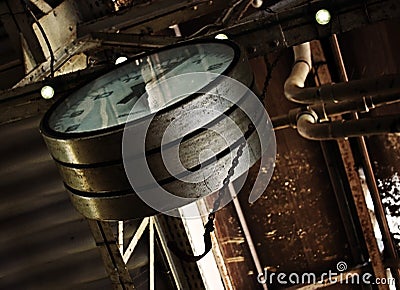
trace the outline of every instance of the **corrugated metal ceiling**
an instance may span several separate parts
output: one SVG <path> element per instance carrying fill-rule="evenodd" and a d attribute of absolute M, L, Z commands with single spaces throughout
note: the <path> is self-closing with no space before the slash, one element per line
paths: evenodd
<path fill-rule="evenodd" d="M 0 135 L 2 140 L 0 144 L 0 226 L 1 230 L 0 245 L 0 289 L 58 289 L 76 287 L 82 289 L 102 289 L 111 287 L 100 256 L 93 239 L 86 220 L 72 207 L 56 168 L 39 133 L 38 126 L 39 118 L 32 118 L 6 125 L 0 127 Z"/>

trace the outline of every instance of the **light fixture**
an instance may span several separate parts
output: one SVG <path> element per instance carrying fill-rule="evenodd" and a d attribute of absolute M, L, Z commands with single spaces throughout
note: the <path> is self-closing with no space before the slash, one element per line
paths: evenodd
<path fill-rule="evenodd" d="M 260 8 L 262 6 L 263 2 L 262 0 L 253 0 L 252 3 L 251 3 L 254 8 Z"/>
<path fill-rule="evenodd" d="M 47 86 L 43 86 L 41 90 L 41 96 L 45 99 L 51 99 L 54 95 L 54 90 L 51 86 L 45 85 Z"/>
<path fill-rule="evenodd" d="M 215 39 L 220 39 L 221 40 L 228 39 L 228 36 L 224 34 L 217 34 L 215 37 Z"/>
<path fill-rule="evenodd" d="M 329 11 L 325 9 L 319 9 L 315 15 L 315 18 L 318 24 L 323 25 L 325 25 L 329 23 L 331 19 L 331 15 Z"/>
<path fill-rule="evenodd" d="M 127 59 L 127 57 L 123 56 L 121 56 L 117 58 L 115 62 L 115 65 L 117 65 L 126 61 Z"/>

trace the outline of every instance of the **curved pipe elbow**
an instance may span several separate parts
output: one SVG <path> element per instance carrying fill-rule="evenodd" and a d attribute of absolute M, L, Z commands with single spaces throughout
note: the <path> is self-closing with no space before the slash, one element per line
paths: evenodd
<path fill-rule="evenodd" d="M 296 127 L 299 134 L 301 136 L 304 138 L 312 140 L 320 140 L 314 137 L 316 127 L 313 126 L 321 124 L 317 124 L 316 125 L 317 121 L 314 116 L 310 113 L 302 113 L 302 114 L 298 116 L 297 123 Z"/>
<path fill-rule="evenodd" d="M 285 82 L 284 87 L 284 92 L 285 96 L 289 101 L 298 103 L 296 96 L 301 92 L 302 88 L 294 81 L 289 77 Z"/>
<path fill-rule="evenodd" d="M 303 90 L 305 81 L 310 71 L 312 66 L 311 53 L 310 43 L 308 42 L 301 44 L 293 47 L 294 53 L 294 64 L 290 75 L 286 81 L 284 85 L 284 92 L 287 99 L 294 102 L 300 103 L 304 103 L 299 96 Z"/>

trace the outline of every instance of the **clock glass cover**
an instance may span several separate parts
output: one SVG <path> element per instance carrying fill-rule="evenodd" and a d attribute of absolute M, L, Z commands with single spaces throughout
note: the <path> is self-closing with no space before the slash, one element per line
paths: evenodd
<path fill-rule="evenodd" d="M 237 48 L 232 42 L 221 41 L 205 43 L 191 43 L 170 48 L 135 58 L 128 63 L 124 63 L 108 73 L 87 84 L 62 100 L 50 114 L 48 121 L 49 129 L 58 133 L 69 134 L 88 132 L 114 127 L 125 123 L 132 108 L 136 107 L 130 117 L 130 121 L 141 118 L 165 108 L 188 96 L 178 96 L 163 94 L 149 95 L 145 98 L 140 98 L 146 91 L 146 87 L 157 81 L 187 73 L 198 72 L 211 72 L 215 74 L 224 74 L 236 60 L 235 55 Z M 210 80 L 206 83 L 202 80 L 198 85 L 200 89 L 208 84 Z"/>

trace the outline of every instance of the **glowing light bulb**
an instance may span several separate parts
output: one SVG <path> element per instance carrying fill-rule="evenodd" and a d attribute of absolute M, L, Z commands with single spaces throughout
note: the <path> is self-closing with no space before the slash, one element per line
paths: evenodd
<path fill-rule="evenodd" d="M 219 40 L 228 39 L 228 36 L 224 34 L 217 34 L 215 37 L 215 39 L 221 39 Z"/>
<path fill-rule="evenodd" d="M 255 8 L 260 8 L 262 6 L 263 2 L 262 0 L 253 0 L 252 2 L 252 6 Z"/>
<path fill-rule="evenodd" d="M 47 86 L 43 86 L 41 90 L 41 96 L 45 99 L 51 99 L 54 95 L 54 90 L 51 86 L 45 85 Z"/>
<path fill-rule="evenodd" d="M 117 65 L 126 61 L 127 59 L 127 57 L 123 56 L 121 56 L 117 58 L 115 62 L 115 65 Z"/>
<path fill-rule="evenodd" d="M 315 18 L 318 24 L 323 25 L 325 25 L 329 23 L 331 19 L 331 15 L 329 11 L 325 9 L 322 9 L 318 10 L 315 16 Z"/>

